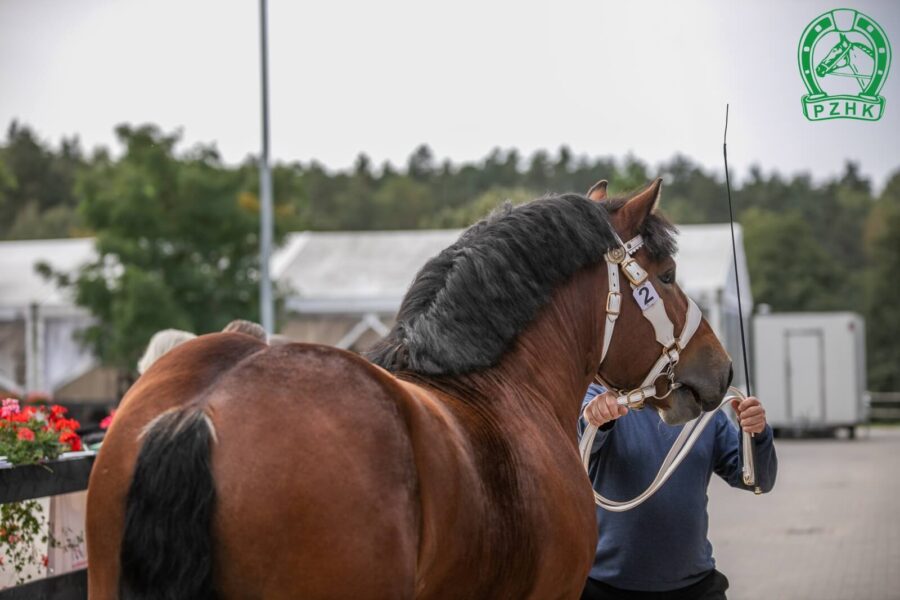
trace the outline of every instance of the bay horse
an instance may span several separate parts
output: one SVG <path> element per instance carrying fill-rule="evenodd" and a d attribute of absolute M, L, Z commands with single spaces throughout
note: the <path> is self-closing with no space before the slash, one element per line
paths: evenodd
<path fill-rule="evenodd" d="M 514 208 L 508 206 L 465 231 L 455 243 L 427 262 L 410 286 L 391 332 L 364 358 L 349 352 L 316 344 L 269 345 L 238 332 L 206 335 L 181 345 L 159 359 L 127 392 L 95 462 L 89 483 L 86 527 L 89 558 L 89 592 L 91 599 L 356 599 L 578 599 L 595 554 L 596 526 L 591 486 L 577 453 L 576 426 L 583 393 L 596 373 L 621 386 L 636 386 L 660 356 L 652 328 L 628 293 L 621 307 L 615 335 L 601 369 L 601 349 L 609 286 L 603 256 L 620 241 L 640 233 L 645 244 L 633 255 L 653 281 L 676 328 L 685 327 L 687 298 L 674 281 L 674 227 L 655 211 L 661 187 L 659 179 L 632 197 L 607 200 L 603 184 L 586 196 L 572 194 L 542 198 Z M 682 422 L 716 406 L 730 380 L 730 359 L 704 320 L 673 372 L 681 387 L 650 401 L 668 422 Z"/>

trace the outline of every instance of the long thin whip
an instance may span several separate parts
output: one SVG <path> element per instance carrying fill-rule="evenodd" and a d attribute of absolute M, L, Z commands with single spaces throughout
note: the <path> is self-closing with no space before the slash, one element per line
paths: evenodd
<path fill-rule="evenodd" d="M 725 126 L 723 138 L 723 152 L 727 193 L 729 209 L 733 259 L 737 296 L 743 362 L 747 392 L 747 396 L 751 396 L 751 381 L 749 372 L 746 339 L 745 335 L 737 256 L 734 228 L 734 216 L 731 193 L 727 153 L 727 134 L 729 110 L 730 105 L 726 104 L 726 111 Z M 752 486 L 756 495 L 763 493 L 756 480 L 753 435 L 741 429 L 742 443 L 742 474 L 744 485 Z"/>
<path fill-rule="evenodd" d="M 740 283 L 734 227 L 734 214 L 731 193 L 727 151 L 727 136 L 729 109 L 729 105 L 726 103 L 726 109 L 725 126 L 723 138 L 723 153 L 725 169 L 725 174 L 727 194 L 730 218 L 730 224 L 737 297 L 743 363 L 747 393 L 748 397 L 752 395 L 747 353 L 747 347 L 744 326 Z"/>

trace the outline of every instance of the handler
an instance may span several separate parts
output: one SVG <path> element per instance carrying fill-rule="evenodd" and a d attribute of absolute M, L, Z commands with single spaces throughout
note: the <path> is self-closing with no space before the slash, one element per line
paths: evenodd
<path fill-rule="evenodd" d="M 711 545 L 708 539 L 707 488 L 713 472 L 733 487 L 750 490 L 742 481 L 741 434 L 723 413 L 715 414 L 714 426 L 707 427 L 691 451 L 666 484 L 650 499 L 630 511 L 615 513 L 597 507 L 599 536 L 594 563 L 581 598 L 585 600 L 665 599 L 725 599 L 729 580 L 715 568 Z M 627 500 L 640 494 L 650 483 L 681 428 L 665 425 L 655 410 L 630 411 L 616 404 L 616 396 L 593 383 L 588 390 L 583 403 L 583 416 L 579 423 L 579 435 L 586 426 L 584 419 L 599 428 L 592 449 L 590 476 L 596 491 L 610 499 Z M 731 401 L 743 430 L 758 435 L 754 438 L 757 484 L 763 492 L 771 491 L 776 478 L 777 464 L 771 427 L 766 423 L 765 410 L 757 398 L 751 396 L 741 401 Z"/>

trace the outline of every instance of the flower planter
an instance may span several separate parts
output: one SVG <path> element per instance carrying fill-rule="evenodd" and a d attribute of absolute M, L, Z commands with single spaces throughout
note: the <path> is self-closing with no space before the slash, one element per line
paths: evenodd
<path fill-rule="evenodd" d="M 95 452 L 77 452 L 61 455 L 58 459 L 38 464 L 0 467 L 0 504 L 69 493 L 86 489 L 94 459 Z"/>

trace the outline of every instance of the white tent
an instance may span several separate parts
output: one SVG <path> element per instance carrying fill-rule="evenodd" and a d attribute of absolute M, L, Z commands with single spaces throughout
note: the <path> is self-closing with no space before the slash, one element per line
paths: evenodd
<path fill-rule="evenodd" d="M 677 257 L 677 278 L 680 285 L 703 309 L 704 315 L 732 357 L 734 364 L 734 385 L 741 386 L 744 382 L 744 373 L 742 367 L 741 322 L 739 318 L 737 289 L 739 284 L 744 333 L 749 345 L 750 327 L 753 304 L 749 274 L 744 250 L 742 229 L 738 223 L 734 225 L 735 245 L 739 282 L 735 274 L 730 225 L 726 224 L 680 225 L 679 250 Z"/>
<path fill-rule="evenodd" d="M 291 235 L 273 259 L 273 275 L 288 292 L 287 309 L 296 315 L 316 315 L 339 314 L 356 317 L 358 321 L 337 345 L 348 347 L 369 328 L 382 335 L 397 310 L 410 282 L 425 262 L 457 239 L 462 230 L 417 230 L 413 231 L 351 232 L 304 232 Z M 687 225 L 679 227 L 678 281 L 686 292 L 698 302 L 707 318 L 736 361 L 740 360 L 740 343 L 736 285 L 729 224 L 707 225 Z M 753 306 L 740 226 L 734 225 L 744 315 L 750 315 Z"/>
<path fill-rule="evenodd" d="M 53 392 L 97 365 L 94 357 L 82 347 L 75 334 L 90 323 L 90 314 L 74 304 L 70 295 L 36 272 L 35 265 L 41 262 L 47 263 L 56 271 L 72 273 L 96 256 L 91 238 L 77 238 L 71 239 L 0 242 L 0 386 L 16 392 L 30 391 Z"/>
<path fill-rule="evenodd" d="M 338 335 L 328 341 L 342 347 L 351 347 L 364 335 L 384 335 L 391 323 L 410 282 L 427 260 L 455 241 L 461 230 L 419 230 L 364 232 L 303 232 L 289 235 L 284 245 L 273 255 L 271 272 L 281 288 L 287 292 L 286 308 L 292 319 L 312 319 L 338 315 L 343 317 Z M 91 322 L 88 313 L 73 304 L 71 297 L 35 271 L 34 264 L 45 261 L 58 271 L 71 272 L 96 257 L 92 238 L 0 242 L 0 386 L 15 391 L 54 391 L 93 368 L 97 362 L 79 343 L 74 333 Z M 728 224 L 680 226 L 677 280 L 696 301 L 736 361 L 741 360 L 736 286 Z M 744 315 L 752 313 L 752 299 L 740 227 L 735 225 L 736 241 Z M 735 368 L 736 379 L 742 370 Z"/>

